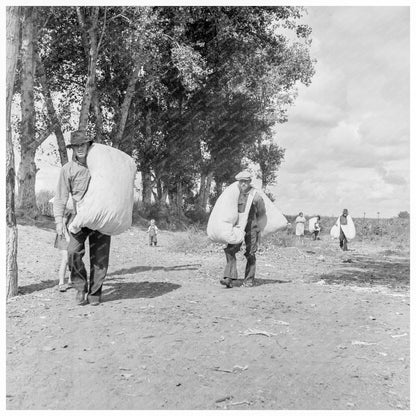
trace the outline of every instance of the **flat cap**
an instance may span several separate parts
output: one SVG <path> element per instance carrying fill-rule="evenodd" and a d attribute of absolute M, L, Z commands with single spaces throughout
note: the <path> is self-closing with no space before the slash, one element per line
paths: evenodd
<path fill-rule="evenodd" d="M 252 178 L 252 176 L 250 172 L 246 170 L 243 171 L 239 173 L 235 176 L 235 179 L 239 181 L 240 180 L 251 180 Z"/>

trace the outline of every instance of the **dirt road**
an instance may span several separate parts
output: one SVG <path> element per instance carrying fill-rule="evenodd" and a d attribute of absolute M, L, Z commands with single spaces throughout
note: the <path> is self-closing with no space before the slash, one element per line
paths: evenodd
<path fill-rule="evenodd" d="M 295 247 L 262 250 L 258 257 L 258 285 L 252 288 L 227 289 L 218 283 L 225 263 L 221 247 L 211 245 L 199 251 L 191 243 L 188 252 L 175 251 L 187 238 L 185 234 L 161 232 L 159 247 L 148 247 L 145 230 L 137 228 L 113 238 L 109 274 L 105 282 L 103 300 L 99 306 L 74 306 L 74 289 L 60 294 L 57 289 L 58 252 L 53 248 L 54 230 L 27 226 L 19 226 L 19 282 L 22 294 L 7 303 L 7 409 L 14 409 L 272 409 L 410 409 L 409 379 L 409 256 L 403 253 L 372 244 L 352 242 L 350 252 L 344 253 L 329 238 Z M 242 276 L 244 261 L 240 252 L 239 269 Z"/>

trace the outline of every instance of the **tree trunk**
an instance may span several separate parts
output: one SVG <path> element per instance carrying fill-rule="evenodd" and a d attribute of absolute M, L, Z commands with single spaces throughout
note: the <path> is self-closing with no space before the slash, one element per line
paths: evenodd
<path fill-rule="evenodd" d="M 162 183 L 160 179 L 161 178 L 156 178 L 156 182 L 157 198 L 158 202 L 160 203 L 162 196 L 163 191 L 162 187 Z"/>
<path fill-rule="evenodd" d="M 198 200 L 199 205 L 202 210 L 206 211 L 208 203 L 209 197 L 211 193 L 212 178 L 213 176 L 212 172 L 210 172 L 206 175 L 204 175 L 204 179 L 203 183 L 201 180 L 201 187 L 199 197 L 199 202 Z"/>
<path fill-rule="evenodd" d="M 161 199 L 161 203 L 163 206 L 167 206 L 168 198 L 168 190 L 167 186 L 164 186 L 163 189 L 162 197 Z"/>
<path fill-rule="evenodd" d="M 203 202 L 205 198 L 206 192 L 206 182 L 207 176 L 205 173 L 201 173 L 200 182 L 200 186 L 198 198 L 198 205 L 202 210 L 203 208 Z"/>
<path fill-rule="evenodd" d="M 43 95 L 44 95 L 49 119 L 57 141 L 59 157 L 60 157 L 61 165 L 63 165 L 68 162 L 68 158 L 64 136 L 62 131 L 61 124 L 59 120 L 55 110 L 46 76 L 46 72 L 43 63 L 40 58 L 38 54 L 36 54 L 37 69 L 37 73 L 39 81 L 42 87 Z"/>
<path fill-rule="evenodd" d="M 183 208 L 183 187 L 181 182 L 177 182 L 176 186 L 173 191 L 172 189 L 169 193 L 169 199 L 170 205 L 173 209 L 173 210 L 178 217 L 184 217 Z"/>
<path fill-rule="evenodd" d="M 18 189 L 17 204 L 18 210 L 22 210 L 27 215 L 32 218 L 37 217 L 38 211 L 36 200 L 35 185 L 37 168 L 34 159 L 35 159 L 36 149 L 33 149 L 34 146 L 28 146 L 25 150 L 22 146 L 21 158 L 18 172 Z"/>
<path fill-rule="evenodd" d="M 150 170 L 144 169 L 143 168 L 141 172 L 142 176 L 142 199 L 143 203 L 147 204 L 151 204 L 152 191 L 152 187 L 151 174 Z"/>
<path fill-rule="evenodd" d="M 37 214 L 36 197 L 35 193 L 36 167 L 34 160 L 37 146 L 35 139 L 35 117 L 34 94 L 34 74 L 35 70 L 34 57 L 34 24 L 36 9 L 32 7 L 24 7 L 24 19 L 22 33 L 22 60 L 21 93 L 21 109 L 22 115 L 20 145 L 21 149 L 21 162 L 19 168 L 18 175 L 19 185 L 18 189 L 17 208 L 25 211 L 27 210 L 26 214 L 34 218 Z"/>
<path fill-rule="evenodd" d="M 6 63 L 7 67 L 6 82 L 7 89 L 6 104 L 6 220 L 7 230 L 6 234 L 7 242 L 6 271 L 7 290 L 6 294 L 7 298 L 18 295 L 18 272 L 17 259 L 18 237 L 16 222 L 14 201 L 15 197 L 15 165 L 12 139 L 11 118 L 11 112 L 14 84 L 19 47 L 19 21 L 20 7 L 7 7 L 6 40 Z"/>
<path fill-rule="evenodd" d="M 267 181 L 265 179 L 263 175 L 262 176 L 262 189 L 265 193 L 267 185 Z"/>
<path fill-rule="evenodd" d="M 151 203 L 152 187 L 151 168 L 146 160 L 144 160 L 144 163 L 141 163 L 142 183 L 142 196 L 143 202 L 149 204 Z M 151 140 L 151 133 L 152 135 L 151 126 L 151 113 L 150 108 L 146 113 L 144 120 L 144 139 L 146 146 L 150 146 Z"/>
<path fill-rule="evenodd" d="M 103 141 L 103 117 L 98 98 L 97 89 L 95 88 L 92 95 L 92 102 L 96 119 L 95 122 L 95 129 L 96 133 L 95 142 L 98 143 L 102 143 Z"/>
<path fill-rule="evenodd" d="M 89 46 L 88 74 L 81 107 L 79 123 L 78 129 L 83 131 L 87 130 L 90 109 L 93 91 L 95 87 L 96 71 L 98 52 L 97 25 L 98 21 L 99 7 L 95 7 L 94 6 L 89 28 L 86 27 L 86 24 L 80 7 L 77 7 L 78 18 L 81 26 L 84 31 L 88 32 Z"/>
<path fill-rule="evenodd" d="M 135 87 L 137 82 L 140 65 L 136 62 L 136 66 L 130 76 L 128 86 L 124 98 L 123 102 L 121 106 L 117 125 L 117 129 L 114 140 L 113 146 L 120 148 L 124 133 L 129 111 L 130 107 L 135 91 Z"/>
<path fill-rule="evenodd" d="M 179 218 L 184 217 L 183 204 L 183 187 L 181 182 L 178 182 L 176 186 L 175 199 L 174 197 L 175 205 L 175 210 Z"/>

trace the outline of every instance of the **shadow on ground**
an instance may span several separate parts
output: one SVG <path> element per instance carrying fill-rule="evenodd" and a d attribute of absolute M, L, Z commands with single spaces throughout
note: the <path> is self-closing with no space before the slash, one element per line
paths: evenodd
<path fill-rule="evenodd" d="M 174 271 L 194 270 L 198 270 L 201 264 L 185 264 L 183 265 L 177 265 L 168 267 L 162 266 L 136 266 L 129 268 L 124 268 L 110 273 L 106 276 L 122 275 L 138 273 L 150 271 L 158 271 L 162 270 L 167 272 Z"/>
<path fill-rule="evenodd" d="M 53 287 L 57 285 L 58 281 L 58 279 L 54 280 L 44 280 L 38 283 L 35 283 L 24 286 L 20 286 L 19 289 L 19 295 L 23 295 L 30 294 L 34 292 L 39 291 Z"/>
<path fill-rule="evenodd" d="M 365 257 L 356 257 L 342 262 L 342 267 L 329 274 L 320 275 L 319 278 L 330 284 L 339 284 L 361 286 L 382 285 L 394 289 L 408 289 L 410 285 L 410 264 L 409 259 L 384 259 L 376 260 Z"/>
<path fill-rule="evenodd" d="M 123 299 L 149 298 L 153 298 L 164 295 L 174 290 L 179 289 L 181 285 L 165 282 L 136 282 L 114 283 L 109 282 L 103 286 L 102 302 L 106 302 Z"/>

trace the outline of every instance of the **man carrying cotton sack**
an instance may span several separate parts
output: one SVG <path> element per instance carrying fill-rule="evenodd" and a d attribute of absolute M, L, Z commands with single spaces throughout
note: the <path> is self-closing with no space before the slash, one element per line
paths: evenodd
<path fill-rule="evenodd" d="M 348 251 L 347 243 L 355 237 L 356 233 L 355 226 L 352 218 L 349 214 L 348 209 L 344 209 L 342 215 L 338 217 L 335 225 L 331 229 L 330 233 L 333 238 L 339 238 L 340 248 L 344 251 Z"/>
<path fill-rule="evenodd" d="M 245 232 L 244 239 L 246 248 L 245 255 L 247 261 L 243 286 L 249 287 L 253 286 L 256 268 L 256 253 L 258 246 L 260 232 L 260 228 L 257 219 L 265 214 L 265 205 L 262 197 L 251 187 L 251 174 L 247 171 L 242 171 L 234 177 L 238 182 L 239 193 L 238 200 L 238 219 L 237 228 L 240 227 Z M 224 271 L 224 276 L 219 282 L 229 288 L 233 287 L 233 280 L 237 280 L 237 273 L 236 254 L 241 248 L 242 242 L 235 244 L 228 244 L 224 249 L 226 257 L 226 265 Z"/>
<path fill-rule="evenodd" d="M 54 212 L 57 234 L 63 234 L 63 213 L 68 197 L 72 195 L 76 215 L 69 228 L 70 239 L 68 249 L 68 263 L 71 273 L 71 279 L 77 291 L 76 298 L 76 304 L 81 305 L 88 303 L 95 306 L 100 304 L 103 283 L 108 270 L 111 236 L 124 232 L 131 224 L 132 219 L 133 195 L 133 185 L 136 168 L 134 160 L 125 153 L 111 147 L 96 143 L 92 143 L 92 139 L 87 137 L 85 131 L 76 131 L 71 133 L 70 144 L 66 146 L 73 149 L 73 158 L 62 167 L 59 178 L 54 203 Z M 89 244 L 90 264 L 90 276 L 88 281 L 86 269 L 83 260 L 85 252 L 85 244 L 88 239 Z"/>

